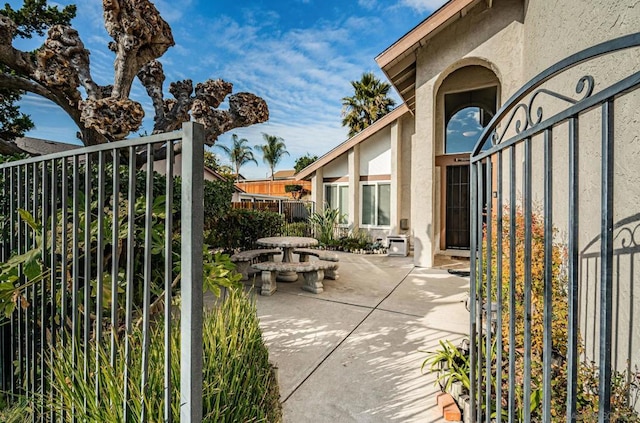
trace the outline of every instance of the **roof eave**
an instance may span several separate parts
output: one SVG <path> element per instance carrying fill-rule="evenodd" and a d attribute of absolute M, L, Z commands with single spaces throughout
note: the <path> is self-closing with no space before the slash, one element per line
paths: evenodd
<path fill-rule="evenodd" d="M 410 111 L 406 104 L 403 103 L 399 106 L 360 132 L 334 148 L 314 162 L 296 174 L 295 177 L 298 180 L 308 180 L 317 169 L 329 163 L 354 146 L 362 142 L 391 123 Z"/>
<path fill-rule="evenodd" d="M 492 6 L 492 0 L 450 0 L 379 55 L 375 59 L 383 72 L 412 112 L 415 110 L 416 59 L 416 51 L 425 45 L 427 41 L 445 28 L 465 15 L 473 7 L 482 1 L 486 2 L 488 6 Z"/>

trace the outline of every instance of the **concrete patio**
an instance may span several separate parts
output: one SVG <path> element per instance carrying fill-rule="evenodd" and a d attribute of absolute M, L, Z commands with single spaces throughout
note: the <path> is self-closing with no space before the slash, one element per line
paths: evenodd
<path fill-rule="evenodd" d="M 469 317 L 463 303 L 468 291 L 468 278 L 451 275 L 446 268 L 468 268 L 468 263 L 442 258 L 435 269 L 413 268 L 412 257 L 389 257 L 382 255 L 359 255 L 340 253 L 340 277 L 337 281 L 324 280 L 324 293 L 314 294 L 301 290 L 301 282 L 278 283 L 276 294 L 270 297 L 257 296 L 258 312 L 271 359 L 279 369 L 279 383 L 285 423 L 318 422 L 441 422 L 434 397 L 439 390 L 434 384 L 434 375 L 421 374 L 421 365 L 426 356 L 425 352 L 435 349 L 442 338 L 457 343 L 468 333 Z"/>

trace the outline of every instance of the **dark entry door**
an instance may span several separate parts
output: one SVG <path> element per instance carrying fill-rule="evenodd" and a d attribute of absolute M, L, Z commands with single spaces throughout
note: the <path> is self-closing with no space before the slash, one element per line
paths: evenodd
<path fill-rule="evenodd" d="M 446 249 L 469 249 L 470 245 L 470 188 L 469 181 L 470 169 L 469 165 L 463 165 L 459 166 L 448 166 L 446 172 Z"/>

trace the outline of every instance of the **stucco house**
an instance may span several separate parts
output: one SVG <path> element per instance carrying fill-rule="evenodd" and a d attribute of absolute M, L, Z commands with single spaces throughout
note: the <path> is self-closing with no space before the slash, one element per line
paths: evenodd
<path fill-rule="evenodd" d="M 347 217 L 343 223 L 348 227 L 370 229 L 378 237 L 393 234 L 409 234 L 416 266 L 431 267 L 436 254 L 469 255 L 469 156 L 482 130 L 505 102 L 524 84 L 536 74 L 569 55 L 601 42 L 640 30 L 640 5 L 619 0 L 605 1 L 599 0 L 551 2 L 544 0 L 451 0 L 375 58 L 377 63 L 405 102 L 386 116 L 326 154 L 296 176 L 300 179 L 311 179 L 314 202 L 340 209 Z"/>
<path fill-rule="evenodd" d="M 408 107 L 404 103 L 362 131 L 321 157 L 295 176 L 299 179 L 310 179 L 312 198 L 318 208 L 324 205 L 339 210 L 343 217 L 341 225 L 350 228 L 360 228 L 369 230 L 374 238 L 385 237 L 389 234 L 407 233 L 410 205 L 408 192 L 410 188 L 410 166 L 402 166 L 410 160 L 410 144 L 413 131 L 414 119 Z"/>

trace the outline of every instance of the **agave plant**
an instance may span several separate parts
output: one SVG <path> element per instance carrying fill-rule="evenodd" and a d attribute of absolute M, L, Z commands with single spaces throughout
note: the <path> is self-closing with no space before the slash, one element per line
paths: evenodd
<path fill-rule="evenodd" d="M 315 212 L 308 219 L 313 228 L 317 238 L 322 245 L 329 245 L 335 238 L 335 230 L 342 217 L 338 209 L 332 209 L 327 207 L 321 212 Z"/>

